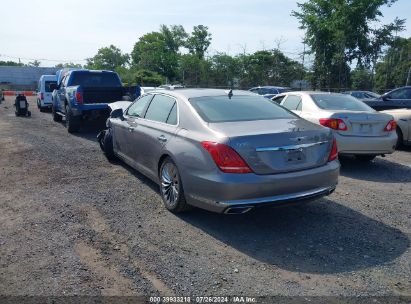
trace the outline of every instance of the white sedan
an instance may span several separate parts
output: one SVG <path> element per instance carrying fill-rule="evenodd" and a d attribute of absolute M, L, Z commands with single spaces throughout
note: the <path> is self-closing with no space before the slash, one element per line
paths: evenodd
<path fill-rule="evenodd" d="M 397 129 L 396 129 L 398 137 L 397 146 L 401 146 L 402 145 L 407 146 L 411 146 L 411 109 L 393 109 L 391 110 L 387 110 L 379 112 L 381 113 L 385 113 L 393 116 L 395 120 L 397 123 Z"/>
<path fill-rule="evenodd" d="M 392 115 L 377 112 L 361 101 L 349 95 L 321 92 L 289 92 L 275 96 L 272 100 L 280 104 L 304 119 L 324 126 L 333 129 L 337 143 L 339 154 L 355 155 L 358 160 L 369 161 L 373 159 L 378 155 L 392 154 L 395 150 L 397 140 L 396 127 L 396 123 Z"/>

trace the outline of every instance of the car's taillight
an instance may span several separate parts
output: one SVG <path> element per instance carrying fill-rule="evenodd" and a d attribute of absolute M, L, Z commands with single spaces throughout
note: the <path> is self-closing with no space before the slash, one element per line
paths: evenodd
<path fill-rule="evenodd" d="M 338 152 L 336 140 L 337 139 L 333 138 L 333 141 L 331 150 L 329 156 L 328 161 L 332 161 L 337 159 L 338 157 Z"/>
<path fill-rule="evenodd" d="M 222 171 L 226 173 L 251 173 L 252 171 L 248 165 L 235 150 L 228 146 L 223 144 L 205 141 L 201 143 L 204 149 L 206 149 L 210 154 L 218 167 Z"/>
<path fill-rule="evenodd" d="M 394 131 L 396 129 L 397 125 L 396 121 L 392 120 L 390 120 L 386 126 L 385 125 L 384 131 L 391 132 L 389 131 Z"/>
<path fill-rule="evenodd" d="M 44 93 L 41 93 L 41 97 L 40 95 L 41 100 L 44 100 Z"/>
<path fill-rule="evenodd" d="M 326 127 L 328 127 L 332 129 L 341 131 L 345 131 L 348 129 L 346 124 L 345 123 L 342 119 L 328 118 L 323 118 L 319 120 L 320 124 Z"/>
<path fill-rule="evenodd" d="M 81 93 L 82 92 L 76 92 L 75 96 L 77 103 L 83 104 L 81 103 L 83 103 L 83 97 Z"/>

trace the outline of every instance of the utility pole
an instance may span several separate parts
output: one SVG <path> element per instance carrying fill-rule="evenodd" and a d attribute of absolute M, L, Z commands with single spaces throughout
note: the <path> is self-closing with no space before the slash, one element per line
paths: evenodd
<path fill-rule="evenodd" d="M 304 39 L 303 46 L 302 63 L 302 68 L 300 83 L 300 91 L 302 91 L 302 85 L 303 77 L 305 66 L 305 50 L 306 44 Z"/>
<path fill-rule="evenodd" d="M 404 85 L 408 86 L 408 84 L 411 78 L 410 76 L 411 74 L 411 66 L 410 66 L 407 77 L 406 84 Z"/>

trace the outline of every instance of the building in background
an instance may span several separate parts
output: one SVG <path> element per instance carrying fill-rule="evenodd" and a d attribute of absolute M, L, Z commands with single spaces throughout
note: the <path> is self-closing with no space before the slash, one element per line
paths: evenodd
<path fill-rule="evenodd" d="M 59 68 L 39 67 L 31 67 L 9 66 L 0 66 L 0 88 L 7 90 L 36 90 L 38 81 L 41 75 L 54 75 Z"/>

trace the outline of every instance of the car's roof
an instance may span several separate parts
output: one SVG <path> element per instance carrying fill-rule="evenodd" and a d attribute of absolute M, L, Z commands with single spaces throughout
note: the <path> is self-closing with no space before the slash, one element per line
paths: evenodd
<path fill-rule="evenodd" d="M 249 90 L 254 89 L 262 88 L 273 89 L 289 89 L 288 87 L 274 86 L 256 86 L 258 87 L 253 87 Z"/>
<path fill-rule="evenodd" d="M 44 78 L 51 79 L 57 79 L 56 75 L 42 75 L 40 78 L 46 79 Z"/>
<path fill-rule="evenodd" d="M 217 96 L 223 96 L 228 94 L 229 90 L 219 89 L 197 88 L 187 88 L 183 89 L 170 90 L 167 90 L 161 89 L 148 92 L 150 93 L 154 93 L 158 92 L 163 93 L 177 97 L 181 97 L 189 99 L 192 98 L 198 97 Z M 248 91 L 240 90 L 233 90 L 232 92 L 234 96 L 237 95 L 241 95 L 256 96 L 255 94 Z"/>
<path fill-rule="evenodd" d="M 318 91 L 294 91 L 290 92 L 285 92 L 278 95 L 293 94 L 304 94 L 308 95 L 315 94 L 334 95 L 345 95 L 347 94 L 337 93 L 330 92 Z"/>

